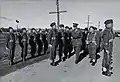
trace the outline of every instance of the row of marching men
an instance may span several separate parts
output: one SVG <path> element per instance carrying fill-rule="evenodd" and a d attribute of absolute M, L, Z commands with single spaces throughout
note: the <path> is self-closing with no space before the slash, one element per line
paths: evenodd
<path fill-rule="evenodd" d="M 6 49 L 9 53 L 9 57 L 10 63 L 9 61 L 10 65 L 13 65 L 15 63 L 14 60 L 15 52 L 16 48 L 15 50 L 16 45 L 16 41 L 17 39 L 21 48 L 21 57 L 23 62 L 24 62 L 26 61 L 29 48 L 30 45 L 30 50 L 31 58 L 34 58 L 36 56 L 36 52 L 39 56 L 45 55 L 43 54 L 46 54 L 48 48 L 48 44 L 47 37 L 48 33 L 47 35 L 48 30 L 46 29 L 43 30 L 43 29 L 36 30 L 35 28 L 32 28 L 30 33 L 27 33 L 29 32 L 25 29 L 27 28 L 22 28 L 22 32 L 14 32 L 14 29 L 11 27 L 9 27 L 9 33 L 7 37 L 7 42 Z"/>
<path fill-rule="evenodd" d="M 112 62 L 112 52 L 114 35 L 113 30 L 113 20 L 111 19 L 104 21 L 105 27 L 104 31 L 97 31 L 97 28 L 92 26 L 91 25 L 89 29 L 87 28 L 84 29 L 84 33 L 80 28 L 79 30 L 78 25 L 77 23 L 73 23 L 73 28 L 68 26 L 64 26 L 62 23 L 59 27 L 59 30 L 55 22 L 50 24 L 51 30 L 48 31 L 48 30 L 41 31 L 41 28 L 40 30 L 36 32 L 35 28 L 31 29 L 31 33 L 28 34 L 25 27 L 22 29 L 22 33 L 17 32 L 18 39 L 19 41 L 19 45 L 20 45 L 22 50 L 21 55 L 23 61 L 26 61 L 26 58 L 28 50 L 28 44 L 30 45 L 31 49 L 31 57 L 34 58 L 35 56 L 36 50 L 38 53 L 38 55 L 41 55 L 42 50 L 44 47 L 44 53 L 46 56 L 49 52 L 50 53 L 50 57 L 51 63 L 49 63 L 53 66 L 55 66 L 59 64 L 59 62 L 64 61 L 68 58 L 70 58 L 74 53 L 76 56 L 75 62 L 76 64 L 79 62 L 79 58 L 81 55 L 81 53 L 88 54 L 89 54 L 89 57 L 91 65 L 93 66 L 96 64 L 97 60 L 97 56 L 101 54 L 99 53 L 103 50 L 104 50 L 104 54 L 102 64 L 102 74 L 107 76 L 111 76 L 112 72 L 112 66 L 111 68 Z M 10 33 L 7 38 L 7 45 L 6 49 L 10 52 L 9 54 L 10 60 L 10 64 L 13 65 L 14 63 L 13 58 L 14 60 L 15 44 L 15 35 L 11 26 L 9 29 Z M 57 62 L 56 59 L 57 53 L 58 52 L 59 59 Z"/>
<path fill-rule="evenodd" d="M 105 26 L 105 28 L 103 32 L 100 28 L 99 32 L 96 27 L 92 26 L 91 25 L 89 29 L 87 28 L 84 29 L 84 33 L 80 28 L 79 30 L 78 25 L 77 23 L 73 23 L 73 29 L 68 27 L 68 26 L 64 26 L 62 23 L 59 27 L 59 29 L 58 30 L 55 22 L 50 24 L 51 28 L 52 28 L 50 32 L 49 31 L 48 42 L 50 49 L 50 54 L 51 64 L 52 66 L 56 66 L 60 61 L 64 61 L 68 58 L 69 58 L 73 55 L 73 51 L 76 56 L 75 63 L 77 64 L 79 62 L 80 58 L 81 55 L 85 55 L 84 56 L 89 54 L 89 57 L 91 65 L 94 66 L 97 62 L 97 60 L 100 56 L 100 52 L 103 51 L 104 51 L 104 53 L 102 61 L 102 74 L 107 76 L 111 76 L 113 74 L 112 69 L 113 71 L 112 63 L 113 63 L 112 59 L 113 45 L 113 41 L 115 37 L 114 35 L 113 28 L 113 20 L 111 19 L 109 19 L 104 22 Z M 56 54 L 58 48 L 59 61 L 55 61 L 56 59 Z M 65 27 L 65 29 L 63 28 Z"/>

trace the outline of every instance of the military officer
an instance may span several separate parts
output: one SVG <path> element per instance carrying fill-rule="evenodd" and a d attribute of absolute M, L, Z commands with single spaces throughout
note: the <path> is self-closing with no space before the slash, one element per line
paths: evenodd
<path fill-rule="evenodd" d="M 36 49 L 36 32 L 35 28 L 32 28 L 31 31 L 30 36 L 29 43 L 31 47 L 31 58 L 34 58 L 35 57 Z"/>
<path fill-rule="evenodd" d="M 74 30 L 72 32 L 73 41 L 71 42 L 73 42 L 74 50 L 75 50 L 76 58 L 75 62 L 77 65 L 79 58 L 79 54 L 81 50 L 82 42 L 83 35 L 81 30 L 78 30 L 77 26 L 79 25 L 77 23 L 73 23 Z"/>
<path fill-rule="evenodd" d="M 106 28 L 104 29 L 102 39 L 103 37 L 103 43 L 104 47 L 103 45 L 104 53 L 104 55 L 102 63 L 102 70 L 103 70 L 102 74 L 107 76 L 111 76 L 112 72 L 110 71 L 112 70 L 111 63 L 112 63 L 111 60 L 113 49 L 113 41 L 114 37 L 113 28 L 113 20 L 111 19 L 109 19 L 104 22 Z"/>
<path fill-rule="evenodd" d="M 9 50 L 9 60 L 10 60 L 9 64 L 11 65 L 15 64 L 14 63 L 13 59 L 14 60 L 15 46 L 15 35 L 12 27 L 9 27 L 9 35 L 7 37 L 7 44 L 6 49 Z"/>
<path fill-rule="evenodd" d="M 55 63 L 56 54 L 56 50 L 58 47 L 58 30 L 56 26 L 56 23 L 54 22 L 50 24 L 50 28 L 51 26 L 52 28 L 49 33 L 48 40 L 49 45 L 50 49 L 50 59 L 52 60 L 51 65 L 53 66 L 57 65 Z"/>

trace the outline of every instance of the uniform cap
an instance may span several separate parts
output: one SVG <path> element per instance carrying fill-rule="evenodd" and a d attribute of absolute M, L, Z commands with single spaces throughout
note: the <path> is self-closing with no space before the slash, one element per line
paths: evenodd
<path fill-rule="evenodd" d="M 54 22 L 50 24 L 50 27 L 52 27 L 57 24 Z"/>
<path fill-rule="evenodd" d="M 90 26 L 91 29 L 92 27 L 95 31 L 95 27 L 94 26 Z"/>
<path fill-rule="evenodd" d="M 69 26 L 65 26 L 66 29 L 69 29 Z"/>
<path fill-rule="evenodd" d="M 113 20 L 111 19 L 109 19 L 105 21 L 104 24 L 108 24 L 113 23 Z"/>
<path fill-rule="evenodd" d="M 22 30 L 26 30 L 26 28 L 22 28 Z"/>
<path fill-rule="evenodd" d="M 64 25 L 62 24 L 60 24 L 60 27 L 64 27 Z"/>
<path fill-rule="evenodd" d="M 76 27 L 80 24 L 75 23 L 73 23 L 73 27 Z"/>
<path fill-rule="evenodd" d="M 30 29 L 33 30 L 35 30 L 35 28 Z"/>
<path fill-rule="evenodd" d="M 71 29 L 72 29 L 72 27 L 68 28 Z"/>
<path fill-rule="evenodd" d="M 11 27 L 9 27 L 9 29 L 14 29 Z"/>
<path fill-rule="evenodd" d="M 88 28 L 83 29 L 87 31 L 88 31 Z"/>

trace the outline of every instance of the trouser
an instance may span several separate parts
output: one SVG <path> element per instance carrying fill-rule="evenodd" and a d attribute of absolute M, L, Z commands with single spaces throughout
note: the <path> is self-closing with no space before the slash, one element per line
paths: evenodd
<path fill-rule="evenodd" d="M 11 47 L 13 48 L 9 49 L 9 59 L 11 63 L 13 63 L 15 50 L 15 47 Z"/>
<path fill-rule="evenodd" d="M 41 55 L 42 50 L 42 46 L 40 45 L 38 45 L 38 55 Z"/>
<path fill-rule="evenodd" d="M 75 46 L 74 47 L 76 56 L 76 60 L 77 62 L 79 58 L 79 54 L 81 50 L 81 46 L 83 45 L 80 44 Z"/>
<path fill-rule="evenodd" d="M 26 42 L 24 43 L 23 43 L 21 55 L 22 59 L 25 59 L 27 55 L 28 45 Z"/>
<path fill-rule="evenodd" d="M 96 59 L 96 45 L 94 43 L 90 43 L 88 46 L 88 50 L 90 59 Z"/>
<path fill-rule="evenodd" d="M 31 48 L 31 57 L 34 57 L 36 52 L 36 43 L 32 43 Z"/>
<path fill-rule="evenodd" d="M 108 54 L 104 48 L 104 54 L 102 62 L 102 67 L 108 68 L 107 69 L 108 73 L 111 67 L 111 64 L 112 60 L 111 62 L 112 57 L 113 47 L 113 43 L 110 44 L 108 49 L 109 53 Z"/>
<path fill-rule="evenodd" d="M 53 63 L 56 57 L 56 52 L 58 45 L 58 41 L 56 41 L 54 40 L 52 44 L 52 47 L 50 49 L 50 58 L 52 61 Z"/>
<path fill-rule="evenodd" d="M 63 50 L 63 40 L 61 39 L 58 40 L 59 52 L 59 60 L 63 59 L 62 58 Z"/>
<path fill-rule="evenodd" d="M 48 47 L 48 43 L 46 39 L 44 42 L 43 40 L 44 44 L 44 54 L 46 54 Z"/>
<path fill-rule="evenodd" d="M 66 59 L 68 55 L 69 51 L 69 43 L 67 39 L 64 39 L 64 58 Z"/>

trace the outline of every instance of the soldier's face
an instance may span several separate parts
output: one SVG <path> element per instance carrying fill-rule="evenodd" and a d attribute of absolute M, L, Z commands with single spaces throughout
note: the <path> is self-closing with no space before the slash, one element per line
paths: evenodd
<path fill-rule="evenodd" d="M 32 31 L 35 32 L 35 30 Z"/>
<path fill-rule="evenodd" d="M 23 33 L 27 32 L 25 31 L 27 30 L 23 30 Z"/>
<path fill-rule="evenodd" d="M 10 29 L 9 32 L 13 32 L 13 29 Z"/>
<path fill-rule="evenodd" d="M 89 31 L 92 32 L 94 31 L 93 28 L 90 28 Z"/>
<path fill-rule="evenodd" d="M 56 27 L 56 25 L 55 25 L 51 28 L 55 29 Z"/>
<path fill-rule="evenodd" d="M 113 24 L 111 22 L 110 24 L 106 24 L 106 27 L 109 28 L 113 28 Z"/>

